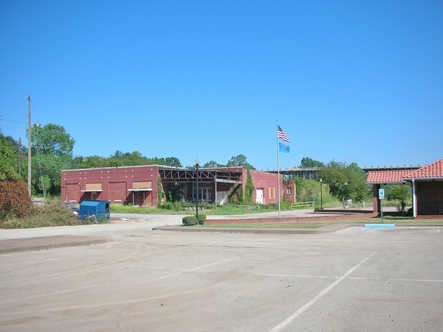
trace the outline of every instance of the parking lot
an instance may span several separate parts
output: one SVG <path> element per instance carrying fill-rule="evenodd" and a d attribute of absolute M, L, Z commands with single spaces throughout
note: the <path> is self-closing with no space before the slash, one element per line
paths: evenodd
<path fill-rule="evenodd" d="M 36 236 L 75 235 L 104 237 L 113 241 L 88 245 L 0 254 L 1 276 L 0 326 L 2 331 L 284 331 L 436 331 L 443 326 L 443 227 L 411 227 L 388 229 L 353 227 L 329 234 L 312 235 L 286 234 L 196 233 L 152 231 L 153 226 L 168 223 L 161 220 L 114 224 L 29 230 L 0 230 L 0 239 L 27 238 Z"/>

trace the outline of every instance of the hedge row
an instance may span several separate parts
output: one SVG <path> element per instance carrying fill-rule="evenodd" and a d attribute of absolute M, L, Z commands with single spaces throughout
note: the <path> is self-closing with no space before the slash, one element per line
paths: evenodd
<path fill-rule="evenodd" d="M 193 226 L 197 224 L 197 220 L 196 216 L 192 215 L 193 216 L 186 216 L 182 218 L 182 222 L 184 226 Z M 205 223 L 206 219 L 206 215 L 202 214 L 199 214 L 198 217 L 198 222 L 201 226 L 202 225 Z"/>

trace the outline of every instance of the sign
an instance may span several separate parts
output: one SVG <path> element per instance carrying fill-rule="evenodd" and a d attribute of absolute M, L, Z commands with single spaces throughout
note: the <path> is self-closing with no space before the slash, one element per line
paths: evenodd
<path fill-rule="evenodd" d="M 379 189 L 379 199 L 382 200 L 385 198 L 385 193 L 384 189 Z"/>

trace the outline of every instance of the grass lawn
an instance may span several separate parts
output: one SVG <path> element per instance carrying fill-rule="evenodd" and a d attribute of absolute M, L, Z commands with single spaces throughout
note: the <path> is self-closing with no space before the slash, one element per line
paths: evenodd
<path fill-rule="evenodd" d="M 277 209 L 271 207 L 267 205 L 252 205 L 248 206 L 242 205 L 227 205 L 213 209 L 207 209 L 199 210 L 199 214 L 212 215 L 232 215 L 253 214 L 257 214 L 269 212 L 277 212 Z M 134 207 L 125 205 L 115 204 L 111 204 L 111 213 L 123 213 L 146 214 L 163 214 L 186 215 L 195 214 L 195 210 L 177 210 L 165 209 L 154 207 Z M 281 211 L 290 210 L 282 206 Z"/>
<path fill-rule="evenodd" d="M 366 224 L 374 224 L 381 223 L 381 218 L 344 218 L 340 220 L 326 220 L 323 222 L 318 220 L 312 221 L 289 222 L 279 223 L 267 223 L 233 224 L 218 224 L 210 225 L 206 224 L 201 227 L 214 228 L 318 228 L 333 224 L 348 224 L 352 226 L 363 226 Z M 410 217 L 385 217 L 383 221 L 384 224 L 394 224 L 397 226 L 407 226 L 411 225 L 418 226 L 422 225 L 443 226 L 443 219 L 414 219 Z"/>

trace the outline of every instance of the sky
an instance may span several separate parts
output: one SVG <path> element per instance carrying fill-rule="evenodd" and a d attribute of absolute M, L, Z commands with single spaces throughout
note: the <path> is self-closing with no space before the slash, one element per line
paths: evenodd
<path fill-rule="evenodd" d="M 110 156 L 118 150 L 124 152 L 137 151 L 149 158 L 177 157 L 184 167 L 192 166 L 197 156 L 201 165 L 211 160 L 224 165 L 234 156 L 245 155 L 248 163 L 260 170 L 299 167 L 302 158 L 307 157 L 327 163 L 333 160 L 349 164 L 355 162 L 361 167 L 393 165 L 426 165 L 443 157 L 443 0 L 284 1 L 200 0 L 124 1 L 74 0 L 0 1 L 0 131 L 27 145 L 28 94 L 32 94 L 32 123 L 62 125 L 75 141 L 74 156 Z M 277 122 L 289 138 L 290 153 L 277 153 Z"/>

